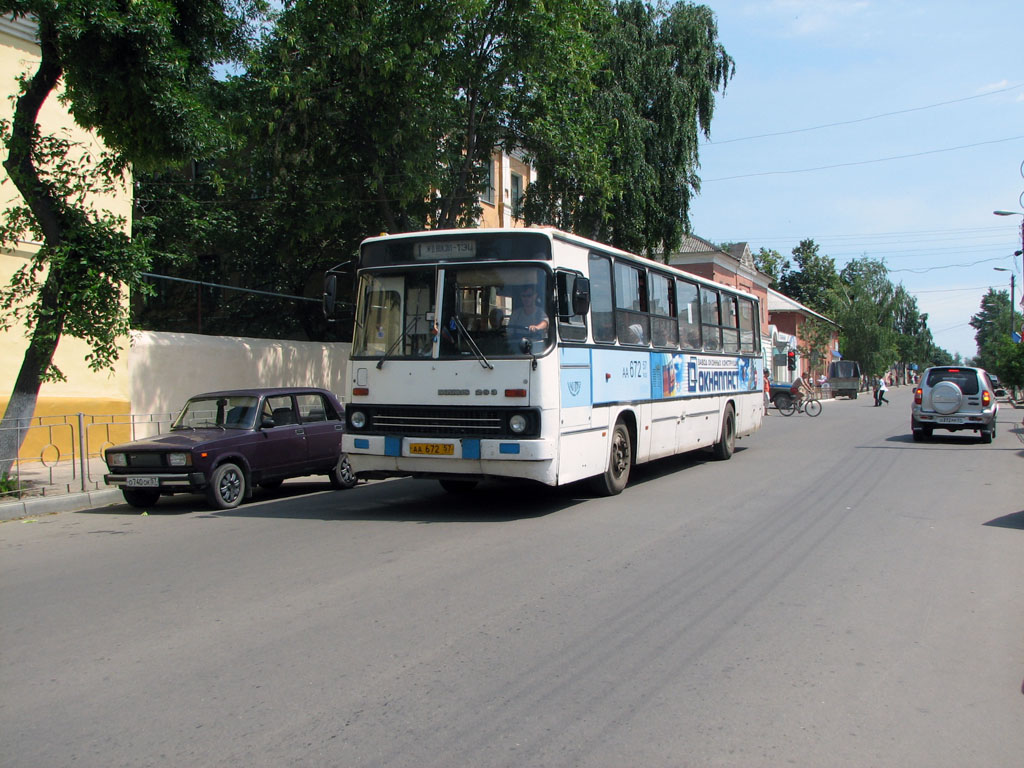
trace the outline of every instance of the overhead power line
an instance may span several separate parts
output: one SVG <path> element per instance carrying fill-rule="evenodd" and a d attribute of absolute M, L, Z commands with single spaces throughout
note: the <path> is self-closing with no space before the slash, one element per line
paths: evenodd
<path fill-rule="evenodd" d="M 946 101 L 918 107 L 914 107 L 865 117 L 808 127 L 761 134 L 718 141 L 706 141 L 703 146 L 719 145 L 770 137 L 789 135 L 866 122 L 887 117 L 915 112 L 986 97 L 1018 89 L 1024 87 L 1023 83 L 985 93 Z"/>
<path fill-rule="evenodd" d="M 701 183 L 707 183 L 775 175 L 782 175 L 802 173 L 824 170 L 865 165 L 924 156 L 995 144 L 1024 139 L 1024 134 L 1005 138 L 957 146 L 895 156 L 799 169 L 769 171 L 709 179 L 703 179 Z"/>

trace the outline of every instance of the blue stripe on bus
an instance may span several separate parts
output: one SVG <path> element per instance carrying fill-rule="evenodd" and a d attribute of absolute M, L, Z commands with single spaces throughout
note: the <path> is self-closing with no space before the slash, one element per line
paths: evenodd
<path fill-rule="evenodd" d="M 502 454 L 520 454 L 520 445 L 517 443 L 500 443 L 499 446 L 499 452 Z"/>
<path fill-rule="evenodd" d="M 401 449 L 402 441 L 400 437 L 390 436 L 385 436 L 385 455 L 398 457 L 401 456 Z"/>
<path fill-rule="evenodd" d="M 462 439 L 462 458 L 467 459 L 480 459 L 480 439 Z"/>
<path fill-rule="evenodd" d="M 354 447 L 358 449 L 369 449 L 370 445 L 368 439 L 362 438 L 354 438 Z"/>

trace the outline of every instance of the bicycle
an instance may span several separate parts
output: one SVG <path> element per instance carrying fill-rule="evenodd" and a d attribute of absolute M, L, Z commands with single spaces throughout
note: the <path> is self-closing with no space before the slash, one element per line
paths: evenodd
<path fill-rule="evenodd" d="M 816 397 L 810 396 L 800 400 L 798 406 L 791 397 L 786 403 L 779 405 L 779 410 L 782 415 L 790 416 L 797 412 L 802 412 L 812 417 L 818 416 L 822 410 L 822 404 Z"/>

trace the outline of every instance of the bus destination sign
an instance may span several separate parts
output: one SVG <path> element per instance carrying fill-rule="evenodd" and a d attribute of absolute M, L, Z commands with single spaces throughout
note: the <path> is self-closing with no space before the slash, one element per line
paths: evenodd
<path fill-rule="evenodd" d="M 430 261 L 439 260 L 464 259 L 474 258 L 476 251 L 476 241 L 472 239 L 462 239 L 458 240 L 428 240 L 414 244 L 414 258 L 418 260 Z"/>

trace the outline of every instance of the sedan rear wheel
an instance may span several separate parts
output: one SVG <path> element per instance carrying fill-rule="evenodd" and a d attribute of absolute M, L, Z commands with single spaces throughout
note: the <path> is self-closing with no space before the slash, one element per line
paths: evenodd
<path fill-rule="evenodd" d="M 348 489 L 354 487 L 358 482 L 357 478 L 352 469 L 348 459 L 347 454 L 343 453 L 339 456 L 337 463 L 328 476 L 332 487 L 336 490 Z"/>

